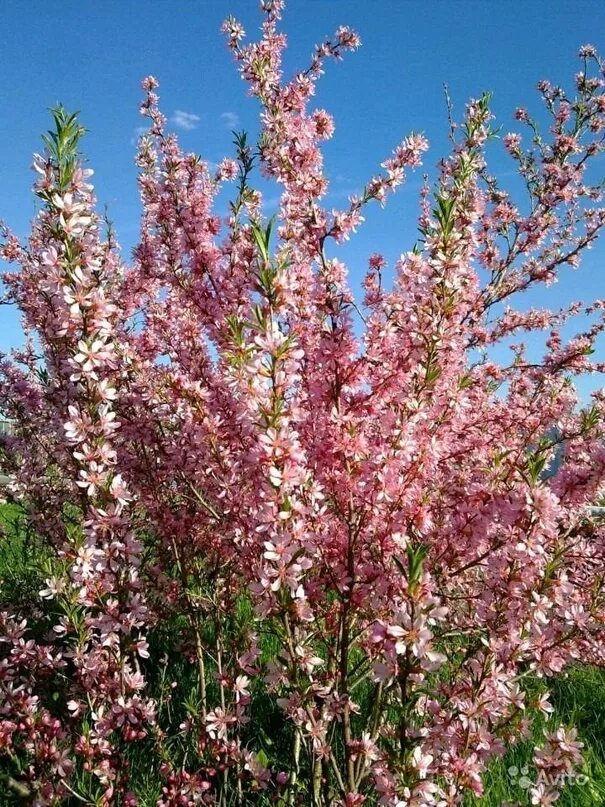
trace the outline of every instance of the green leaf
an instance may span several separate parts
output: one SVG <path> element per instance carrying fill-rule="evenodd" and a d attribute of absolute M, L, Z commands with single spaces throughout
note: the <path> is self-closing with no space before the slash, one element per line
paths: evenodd
<path fill-rule="evenodd" d="M 253 237 L 258 250 L 265 264 L 269 261 L 269 247 L 268 243 L 267 232 L 260 227 L 257 223 L 251 222 L 251 228 Z"/>
<path fill-rule="evenodd" d="M 528 472 L 531 480 L 535 485 L 539 482 L 541 474 L 546 464 L 546 456 L 543 454 L 537 453 L 529 456 L 527 459 Z"/>
<path fill-rule="evenodd" d="M 419 582 L 423 572 L 423 565 L 428 553 L 428 546 L 425 544 L 420 544 L 413 548 L 410 544 L 406 550 L 409 565 L 408 578 L 408 585 L 412 586 Z"/>
<path fill-rule="evenodd" d="M 600 410 L 595 406 L 593 406 L 588 409 L 586 409 L 581 412 L 581 423 L 583 431 L 588 431 L 597 427 L 601 420 Z"/>

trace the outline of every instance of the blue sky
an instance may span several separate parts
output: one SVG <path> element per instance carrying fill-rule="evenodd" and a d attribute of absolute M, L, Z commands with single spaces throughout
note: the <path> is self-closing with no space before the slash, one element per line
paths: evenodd
<path fill-rule="evenodd" d="M 2 7 L 2 59 L 0 63 L 0 96 L 4 112 L 0 126 L 0 216 L 22 237 L 35 211 L 31 190 L 31 154 L 40 148 L 40 135 L 49 125 L 48 108 L 57 102 L 79 112 L 89 132 L 84 144 L 101 205 L 107 205 L 126 257 L 136 241 L 139 209 L 133 154 L 137 128 L 143 124 L 138 112 L 141 78 L 150 73 L 159 78 L 162 107 L 185 147 L 216 163 L 232 150 L 230 130 L 235 126 L 255 132 L 257 108 L 240 79 L 218 28 L 229 13 L 239 17 L 249 34 L 255 34 L 261 17 L 255 0 L 105 0 L 64 0 L 52 4 L 44 0 L 4 0 Z M 336 135 L 325 147 L 327 171 L 332 180 L 332 205 L 344 205 L 347 195 L 358 191 L 402 137 L 412 130 L 425 132 L 432 146 L 424 163 L 430 172 L 447 150 L 447 122 L 442 83 L 447 82 L 456 110 L 486 89 L 494 92 L 493 109 L 505 130 L 516 128 L 511 114 L 519 104 L 540 111 L 535 85 L 542 78 L 568 85 L 579 65 L 575 57 L 579 45 L 590 42 L 605 54 L 605 4 L 599 1 L 499 0 L 289 0 L 283 24 L 290 43 L 286 64 L 288 72 L 306 66 L 312 47 L 342 23 L 358 31 L 364 47 L 329 67 L 318 88 L 317 103 L 335 116 Z M 416 237 L 416 203 L 421 177 L 419 173 L 391 199 L 386 210 L 372 209 L 362 230 L 342 251 L 356 285 L 371 252 L 380 250 L 391 261 L 412 246 Z M 594 249 L 582 270 L 530 302 L 557 307 L 567 299 L 604 297 L 603 268 L 605 248 Z M 17 316 L 2 306 L 0 310 L 0 352 L 22 341 Z M 511 164 L 496 158 L 494 173 L 508 173 Z M 596 384 L 582 385 L 583 394 Z"/>

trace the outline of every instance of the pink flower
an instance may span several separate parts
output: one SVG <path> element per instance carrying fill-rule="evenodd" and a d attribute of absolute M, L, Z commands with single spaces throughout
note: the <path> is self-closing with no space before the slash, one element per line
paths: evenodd
<path fill-rule="evenodd" d="M 234 721 L 234 717 L 229 715 L 223 710 L 218 707 L 211 711 L 210 711 L 206 717 L 206 728 L 209 734 L 212 738 L 226 740 L 227 738 L 228 728 Z"/>
<path fill-rule="evenodd" d="M 452 149 L 420 191 L 417 244 L 386 271 L 382 252 L 371 253 L 361 301 L 350 279 L 361 252 L 334 257 L 334 245 L 354 238 L 375 202 L 382 206 L 429 149 L 424 135 L 409 133 L 340 209 L 331 209 L 323 141 L 333 136 L 334 119 L 313 101 L 327 61 L 359 46 L 357 34 L 343 26 L 312 50 L 310 62 L 291 72 L 282 26 L 283 0 L 263 0 L 261 34 L 249 41 L 232 17 L 223 24 L 231 54 L 260 111 L 258 139 L 236 138 L 234 156 L 212 163 L 182 149 L 160 109 L 155 77 L 144 79 L 141 110 L 149 125 L 136 150 L 142 212 L 139 243 L 126 263 L 110 227 L 101 226 L 76 119 L 57 108 L 46 154 L 34 156 L 36 215 L 26 246 L 0 224 L 0 253 L 14 264 L 2 279 L 6 298 L 18 308 L 28 337 L 23 348 L 0 358 L 1 463 L 9 475 L 7 512 L 49 568 L 41 594 L 53 607 L 15 597 L 0 618 L 0 754 L 20 762 L 23 782 L 42 806 L 84 796 L 134 807 L 137 758 L 157 774 L 157 805 L 268 802 L 312 794 L 353 807 L 363 802 L 391 807 L 450 807 L 481 796 L 491 762 L 532 732 L 553 706 L 524 685 L 527 673 L 549 676 L 580 662 L 602 667 L 605 661 L 602 573 L 605 529 L 594 509 L 605 489 L 605 391 L 581 399 L 573 380 L 603 373 L 604 300 L 548 302 L 548 288 L 593 245 L 605 228 L 600 162 L 605 124 L 602 65 L 592 46 L 583 46 L 574 102 L 558 84 L 538 84 L 546 123 L 537 137 L 528 110 L 516 111 L 531 137 L 507 133 L 503 145 L 519 180 L 502 183 L 490 173 L 495 128 L 487 96 L 470 100 L 452 127 Z M 532 761 L 539 774 L 530 795 L 535 804 L 552 804 L 581 761 L 582 746 L 573 728 L 549 728 Z M 278 748 L 253 720 L 281 707 L 300 763 L 277 773 Z M 528 306 L 525 291 L 541 303 Z"/>

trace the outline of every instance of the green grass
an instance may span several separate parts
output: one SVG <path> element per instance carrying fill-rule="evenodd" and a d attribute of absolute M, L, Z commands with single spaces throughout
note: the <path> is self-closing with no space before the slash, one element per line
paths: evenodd
<path fill-rule="evenodd" d="M 23 511 L 17 505 L 7 504 L 0 504 L 0 609 L 5 610 L 23 612 L 29 616 L 39 603 L 40 599 L 38 595 L 44 580 L 42 565 L 46 552 L 36 544 L 35 538 L 23 529 L 24 519 Z"/>
<path fill-rule="evenodd" d="M 553 718 L 557 723 L 576 727 L 583 744 L 584 765 L 581 778 L 564 789 L 557 804 L 561 807 L 599 807 L 605 804 L 605 671 L 589 666 L 578 666 L 551 682 L 551 701 L 555 710 Z M 466 800 L 468 807 L 499 807 L 503 803 L 509 802 L 524 807 L 531 804 L 527 788 L 519 784 L 520 774 L 511 776 L 509 769 L 514 767 L 519 771 L 528 766 L 527 778 L 535 780 L 535 773 L 531 765 L 532 752 L 535 745 L 541 743 L 542 737 L 541 729 L 537 727 L 532 738 L 511 749 L 503 758 L 492 763 L 485 778 L 485 792 L 484 797 Z"/>
<path fill-rule="evenodd" d="M 579 665 L 550 682 L 555 722 L 577 728 L 584 747 L 583 779 L 566 788 L 557 803 L 559 807 L 605 807 L 605 670 L 585 665 Z M 35 619 L 40 603 L 38 592 L 43 585 L 44 575 L 40 567 L 45 554 L 23 528 L 22 514 L 17 506 L 0 504 L 0 608 L 27 614 Z M 197 694 L 194 667 L 183 655 L 176 638 L 186 634 L 186 626 L 170 622 L 150 632 L 151 659 L 145 665 L 150 690 L 160 701 L 167 679 L 178 682 L 172 701 L 161 708 L 160 721 L 177 726 L 186 715 L 185 702 L 195 709 Z M 480 798 L 466 798 L 465 807 L 498 807 L 507 802 L 523 807 L 531 805 L 528 790 L 519 784 L 519 775 L 512 777 L 509 771 L 512 766 L 521 772 L 527 765 L 529 780 L 536 777 L 530 763 L 534 746 L 542 743 L 542 728 L 539 721 L 532 737 L 512 748 L 504 757 L 493 762 L 484 778 L 485 794 Z M 268 695 L 258 692 L 253 699 L 247 733 L 251 746 L 263 749 L 269 759 L 277 761 L 282 754 L 287 754 L 290 742 L 290 726 L 285 723 L 282 713 Z M 154 807 L 161 788 L 157 770 L 158 762 L 150 743 L 144 742 L 129 748 L 129 756 L 142 807 Z M 245 621 L 252 617 L 247 604 L 242 604 L 236 618 Z M 0 807 L 22 803 L 9 798 L 0 792 Z M 271 637 L 263 637 L 263 655 L 272 653 Z M 184 746 L 179 753 L 175 746 L 176 757 L 190 753 Z M 164 659 L 164 671 L 161 664 L 153 660 Z"/>

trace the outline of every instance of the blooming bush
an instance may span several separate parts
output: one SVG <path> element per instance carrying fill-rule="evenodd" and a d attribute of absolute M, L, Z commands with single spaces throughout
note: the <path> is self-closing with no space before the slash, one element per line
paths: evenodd
<path fill-rule="evenodd" d="M 309 68 L 287 80 L 282 74 L 281 0 L 264 0 L 262 38 L 248 45 L 235 19 L 223 25 L 240 71 L 262 108 L 259 144 L 237 135 L 235 156 L 213 170 L 166 133 L 153 77 L 145 79 L 142 111 L 150 123 L 137 152 L 142 210 L 140 240 L 129 265 L 123 264 L 112 229 L 96 212 L 92 186 L 78 154 L 82 127 L 61 108 L 34 164 L 40 209 L 26 245 L 4 229 L 2 255 L 19 268 L 4 275 L 7 299 L 20 308 L 29 340 L 26 348 L 0 360 L 0 407 L 15 425 L 1 440 L 1 467 L 11 475 L 7 497 L 20 506 L 31 552 L 45 581 L 37 599 L 3 595 L 0 629 L 0 751 L 5 789 L 35 805 L 304 805 L 445 807 L 482 793 L 486 766 L 551 712 L 546 681 L 576 660 L 604 662 L 604 530 L 588 511 L 604 490 L 603 393 L 580 407 L 572 378 L 605 369 L 590 356 L 604 323 L 601 300 L 556 311 L 524 307 L 519 292 L 552 282 L 592 244 L 605 224 L 600 184 L 589 165 L 604 151 L 605 127 L 604 63 L 585 45 L 574 97 L 544 81 L 539 88 L 551 125 L 544 136 L 524 109 L 516 112 L 528 135 L 508 134 L 502 140 L 527 190 L 517 204 L 488 172 L 485 149 L 493 135 L 488 96 L 470 102 L 434 188 L 421 192 L 419 244 L 388 271 L 382 254 L 370 255 L 363 300 L 355 304 L 337 248 L 362 224 L 365 205 L 384 200 L 420 162 L 429 144 L 418 133 L 407 136 L 358 195 L 342 210 L 328 210 L 320 142 L 333 134 L 330 114 L 308 108 L 325 63 L 360 44 L 347 27 L 315 49 Z M 535 767 L 545 775 L 531 793 L 534 804 L 552 804 L 558 785 L 582 761 L 575 731 L 546 721 L 545 743 L 535 750 Z M 494 348 L 520 333 L 549 332 L 541 361 L 530 361 L 522 344 L 513 345 L 509 361 L 496 362 Z M 268 222 L 253 178 L 256 166 L 282 189 L 279 213 Z M 228 219 L 212 212 L 216 196 L 228 182 L 234 183 Z M 565 342 L 561 330 L 578 313 L 588 325 Z"/>

